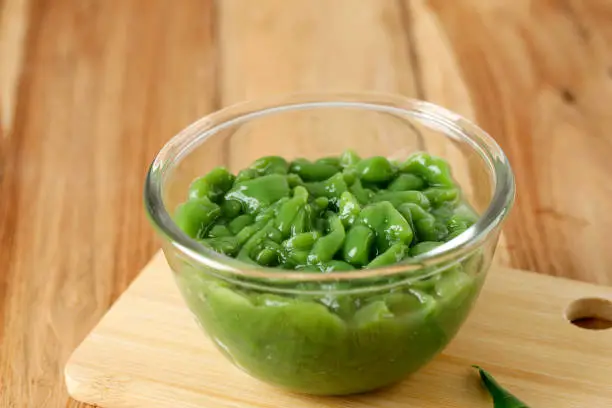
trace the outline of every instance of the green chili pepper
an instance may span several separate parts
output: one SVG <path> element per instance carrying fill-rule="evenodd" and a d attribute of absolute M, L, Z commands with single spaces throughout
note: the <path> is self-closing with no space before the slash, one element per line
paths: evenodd
<path fill-rule="evenodd" d="M 332 212 L 328 212 L 327 217 L 329 225 L 329 233 L 326 235 L 318 239 L 315 243 L 308 258 L 308 264 L 316 264 L 330 261 L 334 256 L 342 247 L 345 237 L 345 230 L 341 220 L 337 215 Z"/>
<path fill-rule="evenodd" d="M 369 203 L 374 194 L 371 190 L 364 188 L 360 180 L 356 179 L 352 184 L 349 189 L 349 190 L 362 205 Z"/>
<path fill-rule="evenodd" d="M 390 191 L 401 191 L 418 190 L 422 190 L 425 186 L 424 180 L 420 177 L 409 173 L 401 174 L 391 182 L 387 188 Z"/>
<path fill-rule="evenodd" d="M 313 163 L 318 164 L 332 165 L 338 169 L 340 169 L 341 165 L 340 164 L 340 158 L 331 156 L 329 157 L 325 157 L 318 159 Z"/>
<path fill-rule="evenodd" d="M 396 171 L 391 164 L 386 158 L 379 156 L 375 156 L 370 158 L 364 159 L 358 162 L 355 167 L 360 177 L 363 181 L 375 183 L 381 183 L 389 181 L 392 179 L 396 172 Z"/>
<path fill-rule="evenodd" d="M 434 218 L 428 217 L 427 219 L 423 219 L 419 221 L 415 222 L 415 226 L 419 239 L 423 241 L 446 241 L 448 234 L 448 230 L 443 222 L 441 222 Z"/>
<path fill-rule="evenodd" d="M 308 261 L 308 257 L 310 253 L 310 250 L 292 250 L 290 251 L 285 249 L 285 250 L 281 252 L 281 257 L 283 264 L 288 266 L 292 269 L 298 269 L 302 266 L 307 265 Z"/>
<path fill-rule="evenodd" d="M 253 216 L 247 214 L 243 214 L 236 217 L 229 222 L 228 227 L 232 234 L 238 234 L 241 230 L 247 226 L 253 224 L 254 220 Z"/>
<path fill-rule="evenodd" d="M 451 240 L 464 232 L 473 225 L 474 221 L 471 217 L 466 217 L 462 215 L 456 213 L 448 220 L 446 225 L 449 233 L 447 240 Z"/>
<path fill-rule="evenodd" d="M 266 240 L 261 244 L 262 248 L 258 252 L 253 258 L 257 263 L 263 266 L 275 266 L 279 264 L 281 257 L 281 247 L 276 243 L 270 240 Z"/>
<path fill-rule="evenodd" d="M 341 195 L 339 203 L 339 216 L 343 223 L 346 228 L 353 225 L 361 210 L 361 206 L 355 197 L 349 192 L 345 190 Z"/>
<path fill-rule="evenodd" d="M 282 243 L 283 237 L 281 233 L 281 232 L 274 228 L 270 228 L 268 232 L 267 236 L 269 240 L 278 244 Z"/>
<path fill-rule="evenodd" d="M 287 181 L 287 177 L 276 174 L 272 174 L 235 184 L 233 188 L 226 193 L 225 200 L 234 200 L 240 202 L 247 213 L 255 213 L 268 206 L 281 198 L 289 196 L 290 191 L 289 186 Z"/>
<path fill-rule="evenodd" d="M 215 224 L 208 232 L 208 237 L 214 238 L 217 237 L 225 237 L 234 235 L 230 232 L 230 231 L 226 225 L 220 224 Z"/>
<path fill-rule="evenodd" d="M 303 186 L 304 184 L 303 180 L 301 179 L 299 175 L 291 173 L 290 172 L 287 176 L 288 183 L 291 189 L 297 186 Z"/>
<path fill-rule="evenodd" d="M 455 233 L 458 231 L 464 231 L 469 228 L 476 223 L 477 219 L 473 211 L 466 205 L 458 205 L 454 210 L 453 215 L 448 219 L 447 224 L 448 229 L 450 233 Z"/>
<path fill-rule="evenodd" d="M 223 196 L 233 185 L 235 177 L 223 167 L 217 167 L 204 176 L 197 179 L 192 182 L 189 188 L 189 198 L 192 199 L 207 198 L 214 202 L 218 202 Z"/>
<path fill-rule="evenodd" d="M 264 219 L 268 220 L 272 218 L 277 216 L 279 211 L 283 204 L 285 204 L 289 199 L 289 197 L 283 197 L 278 200 L 268 207 L 264 207 L 260 212 L 255 215 L 255 221 L 257 222 Z"/>
<path fill-rule="evenodd" d="M 301 272 L 320 272 L 320 268 L 316 265 L 308 265 L 302 264 L 295 269 Z"/>
<path fill-rule="evenodd" d="M 412 203 L 416 204 L 425 209 L 430 209 L 430 204 L 429 200 L 423 192 L 417 191 L 397 191 L 389 192 L 383 191 L 376 194 L 372 199 L 373 202 L 377 202 L 386 201 L 390 202 L 394 207 L 398 207 L 403 204 L 408 203 Z"/>
<path fill-rule="evenodd" d="M 381 193 L 385 191 L 381 184 L 370 182 L 363 180 L 361 180 L 364 189 L 367 189 L 371 191 L 375 194 L 377 194 Z"/>
<path fill-rule="evenodd" d="M 221 212 L 223 217 L 227 219 L 233 219 L 238 216 L 241 212 L 242 208 L 240 202 L 232 200 L 223 200 L 221 204 Z"/>
<path fill-rule="evenodd" d="M 357 153 L 354 150 L 348 149 L 341 154 L 340 159 L 340 165 L 344 168 L 350 167 L 356 165 L 361 159 Z"/>
<path fill-rule="evenodd" d="M 238 173 L 234 182 L 236 184 L 241 183 L 245 181 L 254 179 L 258 177 L 259 173 L 256 169 L 252 169 L 248 168 L 243 170 L 242 170 Z"/>
<path fill-rule="evenodd" d="M 253 258 L 259 265 L 266 266 L 273 266 L 278 265 L 279 261 L 279 257 L 278 252 L 268 248 L 264 248 Z"/>
<path fill-rule="evenodd" d="M 204 245 L 219 253 L 232 257 L 236 255 L 240 247 L 237 238 L 229 236 L 227 237 L 209 238 L 199 241 Z"/>
<path fill-rule="evenodd" d="M 327 224 L 327 220 L 322 217 L 318 218 L 316 218 L 313 223 L 313 229 L 318 232 L 321 233 L 325 232 L 327 228 L 328 222 Z"/>
<path fill-rule="evenodd" d="M 335 174 L 340 170 L 339 166 L 325 163 L 313 163 L 305 159 L 301 158 L 293 161 L 290 166 L 290 172 L 294 173 L 300 176 L 302 180 L 311 182 L 316 181 L 322 181 L 327 179 Z"/>
<path fill-rule="evenodd" d="M 430 251 L 435 248 L 443 244 L 443 242 L 427 241 L 422 241 L 415 245 L 410 249 L 410 255 L 413 256 L 417 256 Z"/>
<path fill-rule="evenodd" d="M 323 272 L 345 271 L 354 270 L 355 268 L 350 264 L 346 262 L 338 260 L 333 260 L 319 264 L 319 269 Z"/>
<path fill-rule="evenodd" d="M 374 324 L 374 325 L 381 321 L 386 319 L 390 319 L 394 317 L 390 310 L 388 308 L 384 301 L 380 300 L 368 304 L 360 308 L 354 315 L 353 319 L 355 323 L 358 327 L 362 327 Z"/>
<path fill-rule="evenodd" d="M 460 198 L 458 189 L 454 188 L 431 187 L 423 191 L 423 193 L 428 199 L 432 206 L 437 207 L 449 202 L 454 203 Z"/>
<path fill-rule="evenodd" d="M 447 227 L 449 231 L 449 233 L 454 233 L 459 231 L 462 232 L 466 230 L 471 225 L 468 220 L 463 219 L 462 217 L 457 215 L 453 215 L 448 221 L 447 223 Z"/>
<path fill-rule="evenodd" d="M 225 167 L 216 167 L 204 176 L 193 181 L 189 188 L 189 199 L 197 199 L 205 197 L 214 202 L 218 202 L 221 197 L 231 188 L 234 182 L 235 178 Z"/>
<path fill-rule="evenodd" d="M 329 205 L 329 199 L 326 197 L 318 197 L 314 199 L 312 203 L 315 210 L 320 211 L 326 211 Z"/>
<path fill-rule="evenodd" d="M 398 211 L 408 219 L 410 217 L 415 228 L 415 235 L 419 241 L 442 241 L 448 233 L 447 228 L 441 223 L 430 213 L 418 205 L 413 203 L 406 203 L 398 206 Z"/>
<path fill-rule="evenodd" d="M 351 185 L 356 182 L 355 181 L 359 180 L 357 170 L 353 167 L 348 167 L 344 169 L 343 168 L 342 174 L 344 179 L 347 184 L 347 185 Z"/>
<path fill-rule="evenodd" d="M 244 243 L 237 256 L 238 259 L 244 260 L 249 262 L 253 262 L 253 257 L 257 255 L 257 253 L 263 249 L 262 246 L 268 235 L 270 230 L 273 226 L 274 220 L 268 220 L 263 227 L 261 227 L 248 238 Z M 241 233 L 245 232 L 248 227 L 242 230 Z"/>
<path fill-rule="evenodd" d="M 199 238 L 203 237 L 215 221 L 221 214 L 221 210 L 219 206 L 211 201 L 206 197 L 189 200 L 177 207 L 175 214 L 174 219 L 179 228 L 192 238 Z"/>
<path fill-rule="evenodd" d="M 293 191 L 293 196 L 279 208 L 279 211 L 275 221 L 275 226 L 281 233 L 284 237 L 288 237 L 291 233 L 293 227 L 296 227 L 294 221 L 307 204 L 308 196 L 308 192 L 304 187 L 298 186 Z M 299 229 L 303 229 L 302 225 Z"/>
<path fill-rule="evenodd" d="M 409 157 L 405 162 L 401 164 L 399 168 L 402 173 L 411 173 L 423 178 L 429 186 L 435 186 L 454 187 L 455 184 L 452 178 L 449 165 L 442 159 L 423 152 L 419 152 Z"/>
<path fill-rule="evenodd" d="M 494 408 L 529 408 L 527 405 L 511 394 L 506 390 L 487 372 L 479 366 L 473 365 L 474 368 L 478 369 L 483 384 L 493 398 Z"/>
<path fill-rule="evenodd" d="M 411 243 L 414 234 L 407 220 L 388 202 L 384 201 L 371 204 L 363 208 L 356 222 L 356 225 L 365 225 L 376 233 L 376 246 L 380 254 L 393 245 L 399 243 L 407 245 Z"/>
<path fill-rule="evenodd" d="M 371 229 L 364 225 L 356 225 L 348 230 L 343 247 L 343 259 L 351 264 L 358 266 L 366 265 L 369 261 L 370 251 L 374 242 L 375 234 Z"/>
<path fill-rule="evenodd" d="M 250 168 L 256 170 L 260 175 L 279 174 L 284 175 L 288 173 L 289 165 L 285 159 L 281 157 L 277 156 L 268 156 L 260 158 L 251 164 Z"/>
<path fill-rule="evenodd" d="M 248 241 L 255 233 L 263 229 L 270 220 L 272 218 L 270 213 L 268 217 L 257 220 L 252 224 L 245 227 L 239 232 L 235 235 L 239 245 L 242 245 Z"/>
<path fill-rule="evenodd" d="M 397 243 L 388 248 L 386 251 L 379 255 L 370 262 L 366 267 L 371 268 L 379 267 L 389 265 L 396 263 L 400 261 L 405 257 L 408 252 L 408 246 L 401 243 Z"/>
<path fill-rule="evenodd" d="M 326 197 L 332 201 L 332 203 L 338 203 L 342 193 L 348 190 L 347 185 L 343 177 L 342 173 L 337 173 L 326 180 L 319 182 L 315 182 L 305 183 L 305 186 L 310 194 L 314 196 L 322 196 Z"/>
<path fill-rule="evenodd" d="M 320 238 L 320 234 L 316 231 L 310 231 L 301 233 L 295 235 L 283 242 L 282 246 L 289 250 L 310 250 L 316 241 L 316 240 Z"/>
<path fill-rule="evenodd" d="M 312 206 L 307 204 L 300 208 L 293 221 L 293 224 L 291 228 L 291 234 L 293 235 L 298 234 L 304 232 L 311 231 L 313 227 L 313 213 Z"/>

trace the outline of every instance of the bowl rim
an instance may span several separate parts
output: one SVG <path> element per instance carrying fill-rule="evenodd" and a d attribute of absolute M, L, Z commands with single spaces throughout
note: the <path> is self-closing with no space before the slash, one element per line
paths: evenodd
<path fill-rule="evenodd" d="M 482 245 L 490 234 L 498 228 L 507 216 L 513 204 L 515 196 L 515 184 L 513 172 L 506 156 L 494 139 L 483 130 L 462 116 L 432 103 L 396 95 L 371 92 L 345 92 L 341 93 L 295 93 L 273 98 L 243 102 L 226 107 L 201 118 L 181 131 L 164 145 L 154 158 L 147 173 L 144 188 L 144 199 L 147 216 L 159 234 L 178 251 L 189 259 L 221 273 L 248 278 L 270 279 L 276 281 L 341 281 L 371 278 L 410 272 L 465 257 Z M 354 108 L 402 115 L 441 132 L 447 137 L 464 142 L 484 159 L 493 177 L 494 191 L 488 206 L 474 225 L 453 239 L 426 253 L 391 265 L 377 268 L 323 273 L 311 273 L 252 265 L 218 253 L 188 236 L 174 223 L 163 201 L 164 176 L 176 166 L 185 156 L 220 130 L 260 117 L 290 111 L 320 108 Z"/>

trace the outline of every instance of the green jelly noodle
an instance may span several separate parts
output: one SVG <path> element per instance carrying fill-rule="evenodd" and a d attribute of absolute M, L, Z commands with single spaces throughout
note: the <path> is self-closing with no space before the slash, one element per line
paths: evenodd
<path fill-rule="evenodd" d="M 313 161 L 301 158 L 290 162 L 277 156 L 263 157 L 235 175 L 220 166 L 191 183 L 187 200 L 176 209 L 174 220 L 187 235 L 213 250 L 251 265 L 321 274 L 387 266 L 425 253 L 459 235 L 476 222 L 475 212 L 462 200 L 460 187 L 453 180 L 449 165 L 441 159 L 419 151 L 400 163 L 378 156 L 363 159 L 350 149 L 337 157 L 326 157 Z M 281 285 L 269 290 L 227 281 L 192 266 L 178 266 L 177 280 L 190 308 L 216 345 L 238 366 L 257 378 L 300 392 L 323 395 L 339 395 L 368 391 L 397 382 L 424 365 L 448 343 L 464 320 L 482 285 L 481 254 L 476 252 L 459 262 L 452 262 L 430 271 L 426 269 L 412 273 L 424 277 L 407 281 L 401 276 L 376 278 L 368 282 L 350 281 L 295 283 L 285 294 Z"/>

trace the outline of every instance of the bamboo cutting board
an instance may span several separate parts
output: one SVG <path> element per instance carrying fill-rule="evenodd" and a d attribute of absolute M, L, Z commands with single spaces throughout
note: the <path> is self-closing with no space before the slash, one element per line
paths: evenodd
<path fill-rule="evenodd" d="M 612 406 L 612 330 L 588 330 L 573 325 L 567 320 L 586 317 L 612 318 L 612 288 L 603 287 L 504 268 L 493 268 L 474 311 L 457 337 L 440 356 L 411 378 L 396 386 L 376 393 L 342 398 L 309 397 L 282 391 L 251 378 L 227 362 L 200 331 L 180 297 L 164 258 L 158 254 L 74 353 L 66 366 L 66 381 L 69 392 L 76 399 L 105 408 L 217 408 L 278 408 L 342 407 L 347 408 L 377 407 L 384 408 L 490 408 L 492 404 L 480 385 L 471 364 L 478 364 L 492 372 L 501 383 L 534 408 L 608 408 Z"/>

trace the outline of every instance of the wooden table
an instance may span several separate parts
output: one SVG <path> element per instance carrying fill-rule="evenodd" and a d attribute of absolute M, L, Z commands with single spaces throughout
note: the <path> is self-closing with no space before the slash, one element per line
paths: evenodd
<path fill-rule="evenodd" d="M 500 261 L 515 267 L 605 284 L 612 284 L 612 252 L 609 237 L 612 219 L 612 0 L 399 0 L 11 0 L 0 0 L 0 343 L 0 407 L 57 407 L 66 404 L 61 368 L 69 354 L 159 246 L 142 211 L 141 187 L 148 163 L 166 140 L 198 117 L 237 101 L 295 90 L 374 90 L 398 93 L 436 102 L 474 119 L 497 139 L 509 156 L 517 176 L 518 201 L 507 226 Z"/>

